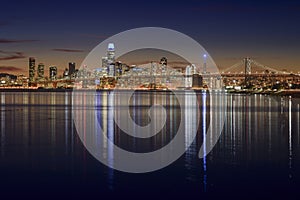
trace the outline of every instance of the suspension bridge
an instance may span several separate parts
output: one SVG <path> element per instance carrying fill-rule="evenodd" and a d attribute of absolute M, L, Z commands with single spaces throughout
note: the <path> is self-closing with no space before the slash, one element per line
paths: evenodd
<path fill-rule="evenodd" d="M 283 76 L 281 75 L 288 76 L 293 75 L 294 73 L 283 70 L 279 70 L 273 67 L 270 67 L 262 64 L 253 59 L 247 57 L 239 61 L 238 62 L 222 71 L 221 74 L 225 76 L 230 76 L 234 75 L 239 77 L 240 76 L 246 76 L 246 77 L 251 75 L 256 76 L 268 74 L 276 76 Z"/>
<path fill-rule="evenodd" d="M 275 81 L 282 80 L 287 80 L 294 81 L 298 82 L 300 79 L 300 75 L 299 73 L 295 73 L 284 70 L 279 70 L 273 67 L 268 66 L 264 65 L 253 59 L 247 57 L 243 59 L 231 66 L 220 72 L 223 78 L 239 80 L 243 80 L 244 84 L 248 85 L 256 81 L 271 80 Z"/>

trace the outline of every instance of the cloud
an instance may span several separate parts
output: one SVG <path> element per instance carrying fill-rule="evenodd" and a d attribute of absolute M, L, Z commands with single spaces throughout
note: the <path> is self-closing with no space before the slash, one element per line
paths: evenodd
<path fill-rule="evenodd" d="M 55 51 L 64 52 L 75 53 L 80 52 L 84 52 L 84 50 L 72 49 L 65 49 L 58 48 L 54 49 L 51 50 Z"/>
<path fill-rule="evenodd" d="M 23 52 L 9 52 L 0 50 L 0 61 L 9 60 L 19 59 L 26 58 L 26 57 Z"/>
<path fill-rule="evenodd" d="M 0 73 L 1 71 L 4 72 L 2 71 L 7 72 L 16 72 L 21 71 L 23 70 L 17 67 L 11 66 L 0 66 Z"/>
<path fill-rule="evenodd" d="M 35 42 L 39 40 L 21 40 L 7 39 L 0 38 L 0 44 L 3 43 L 18 43 L 31 42 Z M 1 23 L 0 25 L 1 27 Z"/>

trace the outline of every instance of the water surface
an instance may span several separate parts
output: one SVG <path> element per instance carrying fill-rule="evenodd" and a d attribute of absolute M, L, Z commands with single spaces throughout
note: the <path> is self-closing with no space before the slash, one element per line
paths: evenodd
<path fill-rule="evenodd" d="M 199 106 L 194 110 L 192 101 L 182 114 L 174 96 L 163 93 L 136 93 L 132 99 L 131 116 L 140 126 L 148 124 L 150 119 L 147 113 L 153 102 L 164 105 L 167 112 L 167 123 L 160 133 L 148 140 L 137 139 L 124 134 L 111 119 L 112 108 L 109 104 L 109 92 L 87 93 L 82 96 L 92 95 L 99 104 L 94 108 L 97 118 L 93 119 L 105 127 L 106 134 L 119 146 L 125 149 L 136 152 L 146 152 L 160 148 L 170 142 L 176 133 L 180 122 L 180 116 L 185 114 L 187 122 L 185 139 L 189 141 L 189 132 L 196 128 L 196 122 L 200 121 L 196 138 L 187 152 L 171 165 L 158 171 L 144 174 L 130 174 L 110 169 L 99 162 L 86 150 L 77 134 L 77 130 L 72 118 L 72 92 L 1 92 L 0 97 L 1 102 L 0 113 L 1 120 L 0 127 L 0 192 L 2 196 L 24 196 L 28 195 L 38 198 L 42 196 L 55 197 L 99 197 L 107 195 L 126 197 L 146 195 L 144 196 L 163 197 L 169 195 L 175 196 L 196 197 L 210 196 L 217 197 L 229 196 L 235 198 L 263 196 L 267 197 L 290 196 L 299 194 L 298 189 L 300 177 L 300 130 L 299 110 L 300 98 L 276 97 L 264 95 L 226 95 L 226 120 L 222 134 L 213 150 L 203 159 L 198 159 L 198 152 L 203 142 L 203 134 L 211 121 L 210 117 L 218 100 L 209 95 L 197 94 Z M 77 112 L 85 112 L 78 108 Z"/>

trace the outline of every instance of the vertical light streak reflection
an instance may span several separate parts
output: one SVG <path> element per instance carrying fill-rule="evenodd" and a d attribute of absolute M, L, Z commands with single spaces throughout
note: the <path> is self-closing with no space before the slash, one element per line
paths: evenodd
<path fill-rule="evenodd" d="M 52 93 L 49 95 L 51 95 L 50 110 L 50 116 L 51 132 L 51 145 L 55 145 L 56 138 L 55 137 L 55 123 L 56 107 L 55 109 L 56 101 L 56 95 Z"/>
<path fill-rule="evenodd" d="M 107 110 L 108 108 L 107 123 L 108 127 L 107 128 L 107 138 L 108 136 L 107 145 L 107 157 L 109 166 L 113 166 L 114 162 L 114 150 L 113 152 L 114 146 L 114 95 L 109 95 L 108 98 L 108 105 Z M 112 191 L 113 187 L 114 172 L 113 168 L 109 167 L 108 170 L 108 177 L 109 187 Z M 108 141 L 110 140 L 111 142 Z"/>
<path fill-rule="evenodd" d="M 94 123 L 95 144 L 97 148 L 102 155 L 108 162 L 110 166 L 113 166 L 114 160 L 114 153 L 113 149 L 115 138 L 115 132 L 117 135 L 117 130 L 115 130 L 114 116 L 115 102 L 113 101 L 118 101 L 118 94 L 112 94 L 110 95 L 106 92 L 100 94 L 100 93 L 95 96 L 96 100 L 93 102 L 96 102 L 95 107 Z M 107 181 L 109 189 L 113 191 L 114 171 L 112 168 L 108 167 L 107 170 Z M 100 134 L 104 134 L 101 138 Z"/>
<path fill-rule="evenodd" d="M 258 129 L 258 117 L 260 113 L 259 109 L 261 105 L 259 104 L 261 103 L 258 103 L 260 99 L 258 95 L 256 93 L 254 96 L 254 110 L 253 108 L 254 112 L 254 129 L 253 133 L 254 137 L 253 138 L 253 142 L 255 142 L 256 144 Z M 249 131 L 250 139 L 249 138 L 250 145 L 251 147 L 252 139 L 252 131 Z"/>
<path fill-rule="evenodd" d="M 289 99 L 288 113 L 289 117 L 289 178 L 292 178 L 292 111 L 291 113 L 292 109 L 292 100 L 290 97 Z"/>
<path fill-rule="evenodd" d="M 272 110 L 271 97 L 269 97 L 268 108 L 269 108 L 268 115 L 268 124 L 269 136 L 268 149 L 269 155 L 271 155 L 272 149 L 272 122 L 271 124 L 272 120 Z"/>
<path fill-rule="evenodd" d="M 56 148 L 55 149 L 56 143 L 56 108 L 55 106 L 57 102 L 56 101 L 56 95 L 55 93 L 51 93 L 50 113 L 50 117 L 51 141 L 51 158 L 52 162 L 51 162 L 53 170 L 55 170 L 56 166 L 56 158 L 55 154 Z M 30 101 L 33 102 L 35 101 L 33 100 L 31 100 L 35 97 L 33 96 L 32 95 Z M 33 113 L 31 111 L 32 108 L 30 106 L 29 114 Z M 30 114 L 29 120 L 31 121 L 31 116 Z M 29 126 L 31 130 L 31 123 Z M 32 140 L 32 137 L 29 139 Z M 31 131 L 30 129 L 30 133 L 31 135 Z"/>
<path fill-rule="evenodd" d="M 202 131 L 203 139 L 203 145 L 202 143 L 203 149 L 203 180 L 204 190 L 206 193 L 207 187 L 207 173 L 206 156 L 206 95 L 207 94 L 203 93 L 202 100 L 202 127 L 203 133 Z"/>
<path fill-rule="evenodd" d="M 235 160 L 236 150 L 236 136 L 235 129 L 236 129 L 235 125 L 237 124 L 237 126 L 239 125 L 237 121 L 236 123 L 236 116 L 235 112 L 236 102 L 234 98 L 233 100 L 231 96 L 232 107 L 231 118 L 232 118 L 231 121 L 232 121 L 231 124 L 231 134 L 233 139 L 232 150 L 233 156 L 233 160 Z"/>
<path fill-rule="evenodd" d="M 75 93 L 71 94 L 71 100 L 70 101 L 72 106 L 71 109 L 72 109 L 71 112 L 71 116 L 70 131 L 71 135 L 70 140 L 71 138 L 70 143 L 70 153 L 71 151 L 70 155 L 74 155 L 74 137 L 75 139 L 74 131 L 75 133 L 74 128 L 74 107 L 73 107 L 75 102 L 73 97 L 72 95 Z M 71 172 L 73 176 L 74 173 L 74 156 L 71 156 Z"/>
<path fill-rule="evenodd" d="M 69 114 L 69 109 L 68 107 L 69 103 L 68 99 L 69 101 L 69 93 L 67 92 L 65 92 L 65 152 L 67 155 L 68 149 L 68 130 Z"/>
<path fill-rule="evenodd" d="M 4 156 L 5 142 L 5 93 L 1 93 L 1 154 L 2 158 Z"/>
<path fill-rule="evenodd" d="M 300 144 L 300 140 L 299 136 L 300 132 L 300 121 L 299 117 L 300 113 L 299 115 L 300 111 L 299 108 L 299 104 L 297 104 L 297 113 L 296 111 L 297 115 L 297 123 L 298 121 L 297 126 L 297 131 L 298 145 Z"/>
<path fill-rule="evenodd" d="M 24 144 L 25 142 L 28 146 L 30 142 L 30 141 L 29 122 L 30 124 L 30 114 L 29 110 L 28 101 L 29 96 L 28 93 L 23 92 L 21 96 L 22 96 L 22 103 L 24 111 L 23 112 L 23 121 L 25 122 L 23 128 L 24 140 Z"/>
<path fill-rule="evenodd" d="M 186 163 L 186 167 L 190 173 L 188 175 L 186 178 L 190 181 L 195 181 L 195 178 L 192 171 L 195 170 L 195 163 L 192 161 L 195 161 L 194 156 L 197 152 L 195 143 L 193 143 L 194 137 L 192 137 L 193 133 L 197 131 L 197 121 L 199 117 L 198 114 L 197 99 L 193 98 L 193 95 L 189 92 L 185 92 L 185 101 L 184 105 L 185 107 L 184 111 L 185 123 L 184 121 L 185 127 L 185 146 L 186 150 L 185 155 Z M 171 123 L 174 123 L 174 121 L 170 120 Z M 175 111 L 172 108 L 173 112 Z"/>
<path fill-rule="evenodd" d="M 247 138 L 248 136 L 247 141 L 247 149 L 249 150 L 247 150 L 250 154 L 250 158 L 251 156 L 251 149 L 250 149 L 252 145 L 252 122 L 251 124 L 252 120 L 252 116 L 251 114 L 253 113 L 255 117 L 257 114 L 256 107 L 253 108 L 255 108 L 253 112 L 252 113 L 251 107 L 252 109 L 252 100 L 251 96 L 247 96 L 248 100 L 248 131 Z M 255 102 L 256 100 L 256 95 L 254 100 Z"/>

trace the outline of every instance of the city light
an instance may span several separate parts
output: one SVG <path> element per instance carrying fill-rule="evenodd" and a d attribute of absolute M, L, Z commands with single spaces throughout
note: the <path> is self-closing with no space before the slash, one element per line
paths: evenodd
<path fill-rule="evenodd" d="M 44 76 L 45 66 L 42 62 L 38 64 L 37 71 L 35 68 L 36 59 L 32 57 L 29 58 L 28 71 L 29 77 L 4 74 L 0 75 L 0 86 L 3 90 L 5 88 L 50 89 L 60 88 L 105 89 L 133 89 L 131 88 L 146 90 L 146 89 L 165 90 L 169 88 L 176 89 L 192 89 L 204 90 L 208 85 L 210 89 L 221 85 L 231 92 L 257 92 L 262 93 L 272 91 L 277 91 L 291 89 L 300 89 L 300 78 L 298 74 L 289 73 L 277 70 L 258 63 L 254 60 L 247 58 L 223 71 L 220 78 L 212 73 L 207 71 L 207 54 L 203 54 L 203 71 L 196 70 L 202 68 L 193 64 L 189 65 L 180 72 L 172 68 L 168 67 L 168 59 L 162 55 L 161 60 L 144 66 L 135 65 L 129 66 L 125 62 L 115 60 L 115 54 L 116 48 L 113 42 L 107 44 L 107 50 L 106 55 L 99 55 L 99 62 L 102 67 L 91 70 L 90 66 L 84 65 L 81 69 L 76 69 L 76 64 L 73 62 L 69 62 L 62 75 L 58 75 L 58 68 L 55 66 L 49 66 L 49 76 Z M 256 71 L 251 72 L 253 66 L 256 66 Z M 90 81 L 82 81 L 86 79 Z"/>

